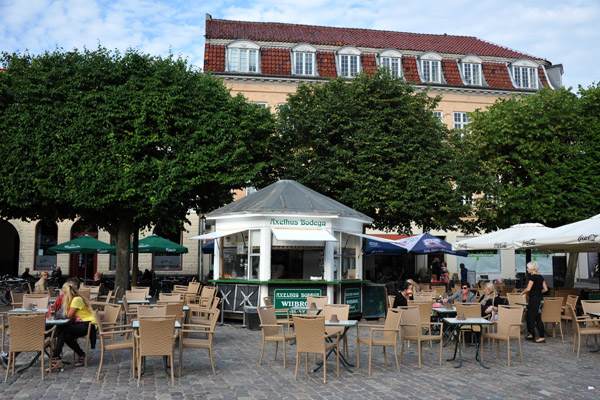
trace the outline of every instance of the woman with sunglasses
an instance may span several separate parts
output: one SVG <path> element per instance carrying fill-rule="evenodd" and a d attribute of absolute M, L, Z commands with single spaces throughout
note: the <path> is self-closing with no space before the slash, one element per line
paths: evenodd
<path fill-rule="evenodd" d="M 443 299 L 443 303 L 445 304 L 448 302 L 452 303 L 456 300 L 460 303 L 476 303 L 476 297 L 474 293 L 470 289 L 470 284 L 467 282 L 461 286 L 461 290 L 448 297 L 447 299 Z"/>

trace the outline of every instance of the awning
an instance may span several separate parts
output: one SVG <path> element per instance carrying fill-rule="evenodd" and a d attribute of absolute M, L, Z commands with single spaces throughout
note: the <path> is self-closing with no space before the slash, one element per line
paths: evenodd
<path fill-rule="evenodd" d="M 231 235 L 246 231 L 248 230 L 246 227 L 246 229 L 227 231 L 218 231 L 188 238 L 191 240 L 201 240 L 214 239 Z"/>
<path fill-rule="evenodd" d="M 346 231 L 341 231 L 346 234 L 357 236 L 365 239 L 372 240 L 380 242 L 384 242 L 389 243 L 393 242 L 393 240 L 388 239 L 372 235 L 361 233 Z"/>
<path fill-rule="evenodd" d="M 331 234 L 325 230 L 319 229 L 290 229 L 272 228 L 272 231 L 276 239 L 280 241 L 337 241 L 335 237 Z"/>

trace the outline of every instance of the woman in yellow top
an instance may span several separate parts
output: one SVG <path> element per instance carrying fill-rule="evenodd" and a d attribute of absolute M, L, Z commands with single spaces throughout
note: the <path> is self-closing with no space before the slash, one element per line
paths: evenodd
<path fill-rule="evenodd" d="M 76 367 L 83 366 L 85 361 L 85 354 L 80 347 L 76 339 L 87 335 L 89 323 L 95 324 L 92 328 L 95 332 L 95 325 L 97 322 L 93 311 L 88 300 L 80 296 L 75 285 L 68 282 L 63 285 L 62 290 L 64 296 L 62 300 L 63 307 L 66 311 L 66 317 L 72 321 L 67 325 L 59 326 L 56 343 L 51 363 L 51 369 L 58 369 L 62 368 L 61 353 L 65 343 L 80 357 L 75 365 Z"/>

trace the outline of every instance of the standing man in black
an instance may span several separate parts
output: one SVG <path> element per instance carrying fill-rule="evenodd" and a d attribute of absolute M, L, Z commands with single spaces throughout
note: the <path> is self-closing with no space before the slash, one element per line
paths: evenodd
<path fill-rule="evenodd" d="M 461 285 L 464 285 L 468 283 L 468 270 L 465 266 L 463 262 L 462 264 L 461 262 L 460 267 Z"/>

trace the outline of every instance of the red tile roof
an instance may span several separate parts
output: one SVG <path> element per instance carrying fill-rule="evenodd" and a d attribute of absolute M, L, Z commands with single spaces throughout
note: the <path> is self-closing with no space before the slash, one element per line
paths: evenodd
<path fill-rule="evenodd" d="M 412 83 L 422 83 L 418 73 L 417 62 L 415 56 L 403 56 L 402 61 L 403 75 L 406 81 Z"/>
<path fill-rule="evenodd" d="M 206 43 L 205 47 L 204 64 L 204 71 L 225 72 L 225 63 L 226 57 L 225 46 L 221 45 L 217 45 Z"/>
<path fill-rule="evenodd" d="M 423 34 L 350 28 L 343 28 L 264 22 L 251 22 L 214 19 L 206 19 L 206 39 L 242 39 L 266 42 L 309 43 L 315 45 L 351 46 L 383 49 L 388 48 L 423 52 L 430 51 L 453 54 L 475 54 L 479 56 L 489 56 L 511 58 L 536 58 L 529 55 L 473 37 L 467 36 Z"/>
<path fill-rule="evenodd" d="M 482 69 L 484 77 L 486 82 L 490 87 L 497 88 L 506 88 L 513 89 L 515 88 L 511 81 L 508 69 L 505 63 L 491 62 L 484 61 L 482 64 Z"/>
<path fill-rule="evenodd" d="M 369 76 L 373 76 L 376 72 L 377 68 L 376 58 L 374 54 L 370 54 L 366 53 L 361 55 L 362 72 Z"/>
<path fill-rule="evenodd" d="M 538 67 L 538 72 L 539 78 L 541 82 L 543 87 L 547 88 L 551 88 L 546 78 L 545 72 L 543 67 L 541 66 Z"/>
<path fill-rule="evenodd" d="M 447 84 L 452 85 L 464 86 L 459 70 L 458 63 L 456 59 L 442 59 L 442 72 Z"/>
<path fill-rule="evenodd" d="M 336 66 L 335 53 L 330 51 L 317 51 L 317 57 L 318 75 L 323 77 L 337 78 L 337 71 Z"/>
<path fill-rule="evenodd" d="M 261 74 L 284 75 L 291 75 L 291 57 L 289 49 L 263 47 L 261 50 Z"/>

